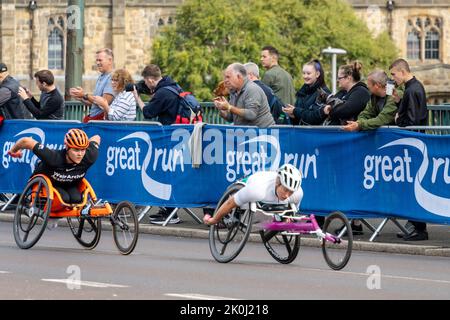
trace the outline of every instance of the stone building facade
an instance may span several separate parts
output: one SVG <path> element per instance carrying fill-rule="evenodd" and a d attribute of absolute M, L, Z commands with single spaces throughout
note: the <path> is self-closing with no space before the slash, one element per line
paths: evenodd
<path fill-rule="evenodd" d="M 409 62 L 416 77 L 423 82 L 427 92 L 429 103 L 435 104 L 445 102 L 450 102 L 450 0 L 396 0 L 392 1 L 380 0 L 346 0 L 351 3 L 359 16 L 366 21 L 369 28 L 374 34 L 384 31 L 388 32 L 396 44 L 399 51 L 399 57 L 405 58 Z"/>
<path fill-rule="evenodd" d="M 160 27 L 174 22 L 175 15 L 177 6 L 181 4 L 183 0 L 85 0 L 84 23 L 83 85 L 90 89 L 95 85 L 95 81 L 98 76 L 95 64 L 95 53 L 98 49 L 106 47 L 112 48 L 115 56 L 115 68 L 126 67 L 137 79 L 145 65 L 149 63 L 152 42 Z M 0 0 L 1 13 L 0 18 L 0 61 L 6 63 L 11 74 L 20 80 L 22 84 L 36 91 L 37 89 L 31 79 L 33 74 L 40 69 L 50 69 L 55 74 L 59 88 L 64 91 L 65 53 L 67 38 L 67 29 L 72 27 L 76 21 L 67 20 L 68 0 L 35 0 L 36 8 L 31 6 L 32 1 L 26 0 Z"/>
<path fill-rule="evenodd" d="M 450 0 L 347 0 L 354 8 L 357 14 L 366 21 L 368 26 L 374 34 L 387 30 L 399 48 L 399 56 L 407 59 L 413 67 L 414 74 L 425 84 L 430 103 L 450 102 Z M 110 47 L 115 52 L 115 68 L 126 67 L 137 79 L 143 67 L 151 60 L 151 48 L 152 42 L 160 27 L 174 22 L 177 7 L 184 0 L 85 0 L 84 20 L 83 87 L 92 88 L 98 75 L 95 65 L 95 53 L 99 48 Z M 37 91 L 31 77 L 37 70 L 49 68 L 56 74 L 59 88 L 64 91 L 65 54 L 67 31 L 74 22 L 67 20 L 68 0 L 0 0 L 0 60 L 8 65 L 11 73 L 25 85 Z"/>

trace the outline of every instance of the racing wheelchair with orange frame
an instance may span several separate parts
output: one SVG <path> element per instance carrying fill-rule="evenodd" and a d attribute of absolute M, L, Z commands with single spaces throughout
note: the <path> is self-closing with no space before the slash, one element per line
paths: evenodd
<path fill-rule="evenodd" d="M 18 201 L 13 224 L 13 231 L 16 244 L 22 249 L 29 249 L 37 243 L 45 230 L 50 219 L 57 219 L 66 218 L 72 233 L 76 240 L 85 248 L 92 249 L 96 247 L 100 240 L 102 225 L 101 219 L 108 217 L 112 225 L 114 243 L 122 255 L 129 255 L 134 249 L 138 240 L 139 228 L 138 218 L 134 205 L 127 201 L 118 203 L 114 210 L 108 202 L 99 200 L 89 182 L 84 177 L 78 187 L 83 199 L 81 203 L 69 204 L 64 202 L 59 192 L 53 186 L 49 178 L 41 173 L 30 178 Z"/>

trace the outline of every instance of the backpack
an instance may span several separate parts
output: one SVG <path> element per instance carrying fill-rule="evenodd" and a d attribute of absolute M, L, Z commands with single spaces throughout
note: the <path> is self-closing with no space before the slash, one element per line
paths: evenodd
<path fill-rule="evenodd" d="M 202 109 L 200 104 L 191 92 L 186 92 L 177 84 L 174 86 L 166 86 L 165 88 L 177 95 L 179 98 L 179 102 L 176 120 L 175 121 L 176 124 L 194 124 L 198 122 L 202 122 Z"/>
<path fill-rule="evenodd" d="M 274 119 L 276 124 L 290 125 L 291 124 L 289 116 L 284 112 L 282 110 L 283 106 L 284 108 L 284 103 L 276 95 L 272 93 L 273 95 L 271 101 L 269 101 L 269 105 L 271 113 Z"/>

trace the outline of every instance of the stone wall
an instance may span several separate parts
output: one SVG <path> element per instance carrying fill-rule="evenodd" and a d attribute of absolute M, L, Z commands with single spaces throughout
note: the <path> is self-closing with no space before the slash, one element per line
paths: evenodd
<path fill-rule="evenodd" d="M 115 68 L 127 68 L 136 79 L 140 78 L 140 74 L 145 65 L 151 61 L 151 48 L 152 42 L 162 23 L 166 25 L 170 19 L 174 21 L 176 7 L 183 1 L 179 0 L 99 0 L 85 0 L 84 29 L 83 86 L 92 91 L 98 74 L 95 62 L 95 53 L 98 49 L 106 47 L 112 48 L 115 54 Z M 0 22 L 1 20 L 0 39 L 1 43 L 0 60 L 8 65 L 10 73 L 34 92 L 38 91 L 29 75 L 39 70 L 48 68 L 48 38 L 50 31 L 49 22 L 50 16 L 57 20 L 61 16 L 64 20 L 64 43 L 66 43 L 67 22 L 66 13 L 68 0 L 38 0 L 38 8 L 32 13 L 28 7 L 29 0 L 3 0 L 0 4 L 1 9 Z M 52 70 L 56 77 L 57 84 L 60 90 L 64 91 L 64 70 Z M 30 64 L 30 51 L 31 47 L 33 58 L 31 71 Z M 30 28 L 32 17 L 34 28 Z"/>
<path fill-rule="evenodd" d="M 446 64 L 437 64 L 439 65 L 419 66 L 413 67 L 412 71 L 417 78 L 422 82 L 426 90 L 427 94 L 428 102 L 431 104 L 437 104 L 450 102 L 450 65 Z"/>
<path fill-rule="evenodd" d="M 144 66 L 151 61 L 151 50 L 152 42 L 161 25 L 169 23 L 169 18 L 174 18 L 177 6 L 184 0 L 85 0 L 85 28 L 83 66 L 83 86 L 91 92 L 98 74 L 95 65 L 95 53 L 99 48 L 108 47 L 113 48 L 115 55 L 115 68 L 126 67 L 137 80 Z M 0 60 L 8 65 L 10 72 L 26 86 L 37 92 L 34 82 L 29 76 L 38 70 L 48 68 L 48 37 L 50 30 L 48 23 L 50 18 L 66 17 L 67 0 L 39 0 L 37 9 L 33 12 L 34 28 L 30 30 L 31 13 L 28 7 L 29 0 L 1 0 L 0 5 L 1 9 L 0 20 Z M 440 61 L 410 61 L 418 78 L 423 81 L 430 97 L 441 97 L 446 95 L 450 98 L 449 74 L 450 58 L 450 0 L 428 0 L 426 4 L 419 0 L 397 0 L 390 16 L 385 0 L 346 0 L 355 8 L 357 15 L 367 22 L 368 27 L 375 35 L 384 31 L 390 32 L 399 49 L 399 56 L 406 57 L 407 18 L 411 16 L 429 15 L 443 17 L 443 30 L 441 57 Z M 59 88 L 64 91 L 64 70 L 54 70 Z M 30 45 L 32 49 L 32 71 L 30 67 Z"/>
<path fill-rule="evenodd" d="M 357 15 L 367 22 L 368 27 L 375 35 L 383 31 L 390 32 L 399 50 L 399 57 L 406 58 L 407 52 L 407 38 L 408 28 L 407 24 L 408 18 L 412 17 L 421 16 L 438 17 L 442 18 L 442 35 L 440 41 L 440 60 L 408 60 L 416 77 L 423 82 L 429 98 L 430 103 L 450 102 L 450 3 L 448 0 L 444 1 L 434 1 L 434 7 L 431 3 L 425 6 L 423 4 L 415 6 L 414 0 L 408 1 L 395 1 L 396 6 L 392 12 L 392 25 L 389 24 L 389 11 L 385 8 L 386 1 L 371 1 L 355 0 L 350 2 L 354 4 Z"/>
<path fill-rule="evenodd" d="M 420 16 L 426 16 L 441 17 L 443 20 L 443 36 L 441 40 L 441 45 L 443 45 L 441 56 L 441 62 L 448 64 L 450 64 L 450 2 L 448 7 L 436 8 L 398 8 L 392 12 L 392 36 L 399 50 L 399 55 L 405 57 L 406 55 L 407 22 L 409 17 Z M 375 35 L 383 31 L 389 31 L 388 12 L 385 8 L 379 8 L 373 5 L 366 8 L 357 8 L 356 11 L 357 15 L 367 22 L 368 27 Z"/>

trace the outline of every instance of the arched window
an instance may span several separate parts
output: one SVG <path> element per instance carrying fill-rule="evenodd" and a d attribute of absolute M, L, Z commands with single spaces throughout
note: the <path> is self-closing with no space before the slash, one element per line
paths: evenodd
<path fill-rule="evenodd" d="M 65 16 L 57 16 L 49 17 L 48 24 L 48 69 L 53 70 L 64 70 L 65 48 L 65 29 L 66 23 Z"/>
<path fill-rule="evenodd" d="M 64 38 L 62 33 L 59 28 L 53 28 L 49 35 L 48 42 L 48 69 L 57 69 L 62 70 L 64 67 Z"/>
<path fill-rule="evenodd" d="M 412 31 L 408 33 L 407 42 L 407 58 L 410 59 L 416 60 L 421 59 L 421 57 L 420 52 L 421 54 L 420 45 L 420 36 L 419 32 L 415 31 Z"/>
<path fill-rule="evenodd" d="M 440 36 L 438 32 L 434 30 L 426 32 L 425 43 L 425 59 L 439 59 L 439 54 Z"/>
<path fill-rule="evenodd" d="M 415 60 L 419 60 L 423 62 L 427 60 L 439 60 L 441 56 L 440 49 L 442 41 L 442 18 L 438 17 L 418 16 L 409 18 L 407 24 L 406 55 L 408 59 Z"/>

